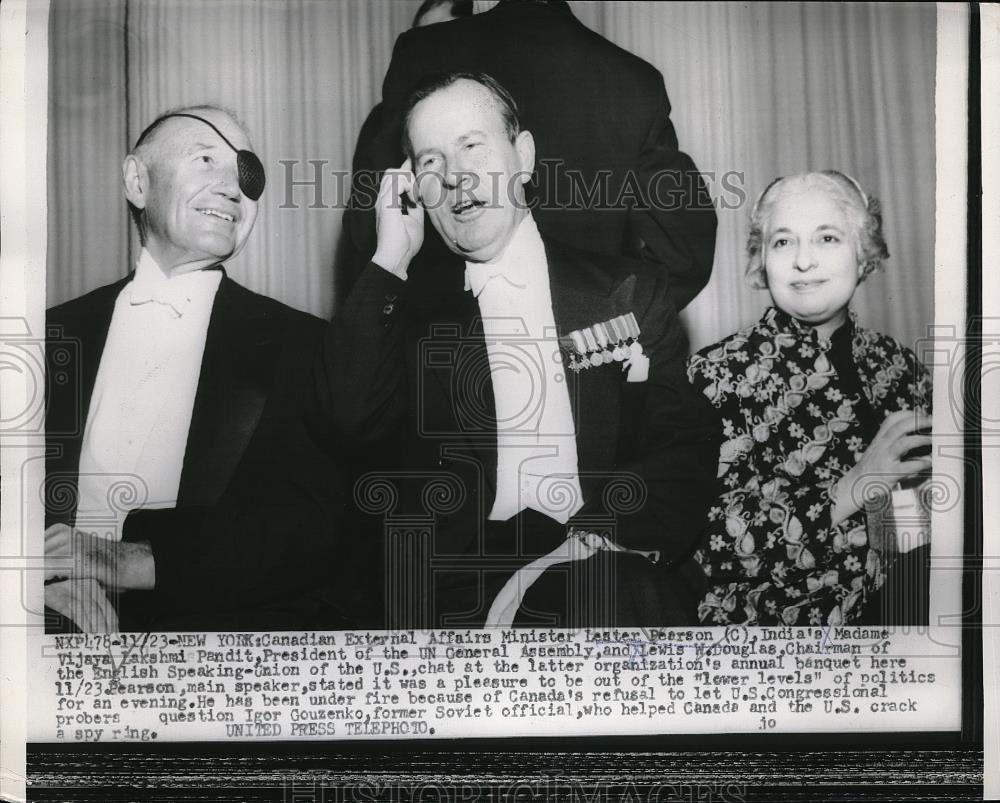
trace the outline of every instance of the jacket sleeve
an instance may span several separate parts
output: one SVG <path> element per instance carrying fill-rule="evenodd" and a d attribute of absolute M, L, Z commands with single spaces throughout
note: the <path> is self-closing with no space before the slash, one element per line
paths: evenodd
<path fill-rule="evenodd" d="M 661 266 L 669 278 L 667 295 L 677 311 L 683 309 L 708 283 L 713 265 L 717 220 L 712 201 L 703 179 L 691 158 L 680 150 L 670 115 L 670 106 L 661 76 L 656 71 L 653 89 L 653 113 L 650 126 L 641 147 L 636 165 L 638 185 L 643 193 L 643 202 L 630 210 L 628 234 L 633 250 L 644 260 Z"/>
<path fill-rule="evenodd" d="M 372 110 L 361 129 L 352 162 L 351 196 L 344 215 L 344 225 L 355 251 L 367 257 L 374 253 L 376 244 L 375 207 L 382 171 L 400 166 L 404 157 L 402 153 L 400 115 L 408 86 L 412 80 L 410 64 L 421 63 L 418 52 L 414 61 L 414 50 L 409 44 L 410 38 L 405 31 L 396 41 L 382 88 L 382 102 Z"/>
<path fill-rule="evenodd" d="M 267 490 L 266 501 L 253 505 L 229 499 L 216 506 L 134 511 L 127 517 L 123 532 L 123 541 L 147 541 L 152 548 L 155 570 L 155 588 L 147 595 L 154 609 L 165 614 L 195 612 L 242 612 L 276 600 L 292 597 L 326 582 L 329 568 L 336 559 L 340 536 L 334 524 L 345 519 L 340 489 L 332 479 L 324 493 L 304 487 Z M 276 467 L 276 472 L 291 468 L 287 464 Z"/>
<path fill-rule="evenodd" d="M 326 332 L 305 400 L 305 417 L 310 433 L 326 449 L 351 455 L 391 436 L 406 414 L 405 362 L 403 350 L 404 317 L 407 283 L 369 261 L 340 313 L 334 317 Z"/>

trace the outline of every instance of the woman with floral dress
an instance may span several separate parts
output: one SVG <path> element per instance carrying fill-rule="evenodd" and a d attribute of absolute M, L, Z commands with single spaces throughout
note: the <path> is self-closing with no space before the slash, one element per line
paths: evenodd
<path fill-rule="evenodd" d="M 823 625 L 859 622 L 866 602 L 884 582 L 885 557 L 869 545 L 863 504 L 897 482 L 929 470 L 931 458 L 912 454 L 929 446 L 930 380 L 912 352 L 890 337 L 861 327 L 848 307 L 856 287 L 888 257 L 878 201 L 866 195 L 856 181 L 834 170 L 776 179 L 760 196 L 751 214 L 747 277 L 752 286 L 768 289 L 774 306 L 756 323 L 691 357 L 688 376 L 717 409 L 724 438 L 718 469 L 718 498 L 710 512 L 707 538 L 697 554 L 710 586 L 698 609 L 704 624 L 722 623 Z"/>

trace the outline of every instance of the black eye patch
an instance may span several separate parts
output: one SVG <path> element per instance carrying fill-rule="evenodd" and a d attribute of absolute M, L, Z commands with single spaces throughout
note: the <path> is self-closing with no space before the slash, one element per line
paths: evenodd
<path fill-rule="evenodd" d="M 263 193 L 266 183 L 266 177 L 264 168 L 258 157 L 252 151 L 236 148 L 215 125 L 203 118 L 193 114 L 180 112 L 165 115 L 154 121 L 140 136 L 136 144 L 136 148 L 142 143 L 152 130 L 165 120 L 174 117 L 183 117 L 197 120 L 203 122 L 215 131 L 219 136 L 237 155 L 237 161 L 238 181 L 241 192 L 253 201 L 257 201 Z"/>
<path fill-rule="evenodd" d="M 258 157 L 252 152 L 248 150 L 237 150 L 237 161 L 239 184 L 241 191 L 251 200 L 256 201 L 260 198 L 265 188 L 266 180 L 264 168 Z"/>

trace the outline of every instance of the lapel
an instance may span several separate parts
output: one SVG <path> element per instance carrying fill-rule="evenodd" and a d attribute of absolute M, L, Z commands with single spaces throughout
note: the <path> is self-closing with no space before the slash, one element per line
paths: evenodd
<path fill-rule="evenodd" d="M 264 314 L 263 306 L 253 303 L 253 295 L 224 275 L 214 301 L 189 431 L 178 494 L 178 506 L 214 505 L 225 491 L 261 417 L 279 347 L 273 319 Z"/>
<path fill-rule="evenodd" d="M 75 518 L 80 454 L 93 391 L 117 298 L 122 289 L 131 278 L 130 274 L 119 281 L 99 289 L 86 297 L 68 305 L 71 312 L 64 314 L 57 308 L 47 314 L 46 343 L 47 389 L 46 434 L 46 501 L 47 525 L 57 521 L 71 522 Z"/>
<path fill-rule="evenodd" d="M 77 455 L 82 447 L 82 440 L 98 371 L 105 346 L 118 296 L 123 288 L 132 279 L 131 271 L 127 277 L 102 289 L 101 294 L 73 332 L 67 331 L 61 334 L 65 337 L 73 337 L 78 338 L 80 374 L 78 386 L 82 394 L 80 400 L 79 437 L 77 445 Z"/>
<path fill-rule="evenodd" d="M 435 270 L 423 272 L 424 290 L 414 296 L 426 300 L 415 317 L 416 329 L 412 334 L 420 346 L 414 354 L 417 364 L 419 396 L 416 400 L 420 417 L 420 431 L 430 437 L 440 439 L 442 451 L 460 462 L 475 462 L 484 485 L 483 502 L 487 510 L 492 506 L 496 488 L 497 441 L 494 396 L 487 349 L 478 304 L 472 294 L 464 289 L 464 261 L 449 254 Z M 433 396 L 424 394 L 432 388 Z"/>
<path fill-rule="evenodd" d="M 616 277 L 603 270 L 593 261 L 595 255 L 574 251 L 543 237 L 547 255 L 553 311 L 558 335 L 562 337 L 574 331 L 633 310 L 635 276 Z M 568 357 L 564 354 L 565 372 L 577 436 L 578 463 L 580 472 L 602 470 L 614 465 L 619 433 L 620 389 L 623 378 L 621 364 L 614 362 L 595 368 L 578 371 L 569 370 Z"/>

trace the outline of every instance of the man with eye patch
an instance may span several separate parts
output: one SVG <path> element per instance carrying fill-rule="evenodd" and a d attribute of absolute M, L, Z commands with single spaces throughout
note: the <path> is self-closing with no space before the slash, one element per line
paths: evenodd
<path fill-rule="evenodd" d="M 145 130 L 123 163 L 124 192 L 142 244 L 133 272 L 124 279 L 49 310 L 46 505 L 46 599 L 51 628 L 83 631 L 330 628 L 341 626 L 324 586 L 336 541 L 329 524 L 339 516 L 338 480 L 329 458 L 312 445 L 300 422 L 298 394 L 323 330 L 323 321 L 243 288 L 226 275 L 223 263 L 244 248 L 255 222 L 266 176 L 244 127 L 229 113 L 216 107 L 198 106 L 164 113 Z"/>

